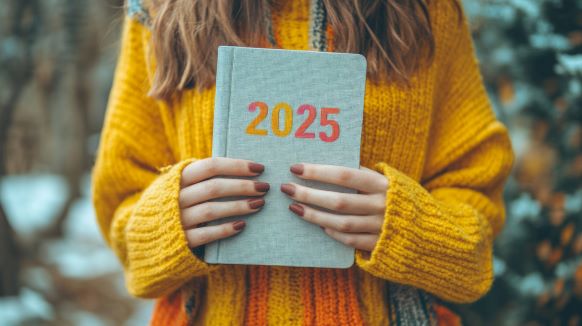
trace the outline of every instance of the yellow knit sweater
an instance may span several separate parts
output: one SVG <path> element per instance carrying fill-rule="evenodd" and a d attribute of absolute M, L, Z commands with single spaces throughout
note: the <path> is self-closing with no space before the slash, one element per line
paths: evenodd
<path fill-rule="evenodd" d="M 238 325 L 245 319 L 255 324 L 296 325 L 313 323 L 386 325 L 388 319 L 386 281 L 415 286 L 447 301 L 471 302 L 485 295 L 492 283 L 492 241 L 503 227 L 505 215 L 501 191 L 514 159 L 506 128 L 496 119 L 483 85 L 466 18 L 460 26 L 451 0 L 436 0 L 429 5 L 436 42 L 435 63 L 415 74 L 409 88 L 388 84 L 366 83 L 365 104 L 360 164 L 379 171 L 388 178 L 385 219 L 379 241 L 369 258 L 356 251 L 356 264 L 347 270 L 225 265 L 210 266 L 193 254 L 189 248 L 180 222 L 178 200 L 181 171 L 190 161 L 210 156 L 215 88 L 203 91 L 187 90 L 173 108 L 147 97 L 152 80 L 154 63 L 147 56 L 150 31 L 132 16 L 125 19 L 120 54 L 93 176 L 93 200 L 102 233 L 123 264 L 127 289 L 132 295 L 149 298 L 160 297 L 187 287 L 195 294 L 191 308 L 194 321 L 199 324 Z M 280 47 L 290 49 L 308 49 L 309 0 L 287 1 L 281 10 L 273 13 L 274 32 Z"/>

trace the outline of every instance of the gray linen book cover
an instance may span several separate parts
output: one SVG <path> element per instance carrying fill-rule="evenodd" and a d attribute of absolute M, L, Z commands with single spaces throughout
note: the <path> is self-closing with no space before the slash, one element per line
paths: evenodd
<path fill-rule="evenodd" d="M 292 182 L 320 189 L 354 193 L 352 189 L 297 178 L 288 170 L 292 164 L 303 162 L 336 165 L 358 168 L 360 161 L 360 146 L 366 74 L 366 59 L 358 54 L 224 46 L 220 46 L 218 52 L 212 156 L 252 160 L 265 165 L 265 170 L 260 176 L 248 178 L 270 183 L 271 188 L 265 196 L 265 206 L 257 213 L 220 219 L 209 224 L 217 224 L 238 219 L 246 219 L 247 225 L 242 233 L 206 245 L 204 258 L 207 263 L 349 268 L 354 263 L 354 249 L 331 238 L 318 226 L 305 221 L 291 212 L 287 207 L 294 201 L 279 190 L 282 183 Z"/>

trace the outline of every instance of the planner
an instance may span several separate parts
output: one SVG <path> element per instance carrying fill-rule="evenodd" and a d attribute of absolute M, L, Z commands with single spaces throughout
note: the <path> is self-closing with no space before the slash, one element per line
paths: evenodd
<path fill-rule="evenodd" d="M 341 192 L 357 192 L 344 187 L 298 178 L 289 171 L 291 165 L 297 163 L 313 163 L 344 166 L 358 168 L 360 163 L 360 149 L 366 76 L 366 59 L 361 54 L 227 46 L 219 46 L 218 51 L 212 149 L 212 156 L 248 159 L 265 165 L 265 170 L 260 176 L 244 178 L 270 183 L 271 188 L 265 196 L 265 205 L 259 212 L 247 215 L 224 218 L 209 224 L 216 224 L 237 219 L 245 219 L 246 228 L 237 235 L 207 244 L 204 253 L 204 261 L 214 264 L 235 264 L 341 268 L 347 268 L 354 264 L 354 249 L 331 238 L 318 226 L 303 220 L 287 208 L 294 201 L 279 190 L 282 183 L 293 182 L 315 188 Z"/>

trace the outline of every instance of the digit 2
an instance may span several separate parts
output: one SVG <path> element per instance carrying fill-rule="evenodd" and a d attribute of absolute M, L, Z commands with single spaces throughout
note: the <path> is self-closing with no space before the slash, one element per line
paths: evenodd
<path fill-rule="evenodd" d="M 253 102 L 249 104 L 248 111 L 252 112 L 256 111 L 257 107 L 259 109 L 259 113 L 253 121 L 248 125 L 246 129 L 246 133 L 256 135 L 267 136 L 267 129 L 255 129 L 261 121 L 265 119 L 268 113 L 268 108 L 267 104 L 263 102 L 257 101 L 258 102 Z"/>
<path fill-rule="evenodd" d="M 303 104 L 298 108 L 297 113 L 303 115 L 307 109 L 308 115 L 307 117 L 297 130 L 294 137 L 301 138 L 315 138 L 315 133 L 311 132 L 306 132 L 306 129 L 312 124 L 316 117 L 316 109 L 314 106 L 307 104 Z"/>

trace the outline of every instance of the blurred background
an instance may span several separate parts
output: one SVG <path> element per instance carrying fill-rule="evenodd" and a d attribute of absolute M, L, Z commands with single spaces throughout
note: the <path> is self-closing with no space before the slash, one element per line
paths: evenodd
<path fill-rule="evenodd" d="M 0 0 L 0 325 L 145 325 L 149 319 L 153 302 L 129 297 L 124 287 L 120 265 L 99 235 L 90 200 L 90 170 L 94 160 L 117 55 L 124 0 Z M 490 293 L 476 304 L 452 306 L 468 325 L 582 325 L 582 0 L 464 0 L 465 9 L 469 16 L 485 82 L 498 117 L 509 127 L 518 159 L 506 189 L 507 223 L 495 246 L 495 283 Z"/>

